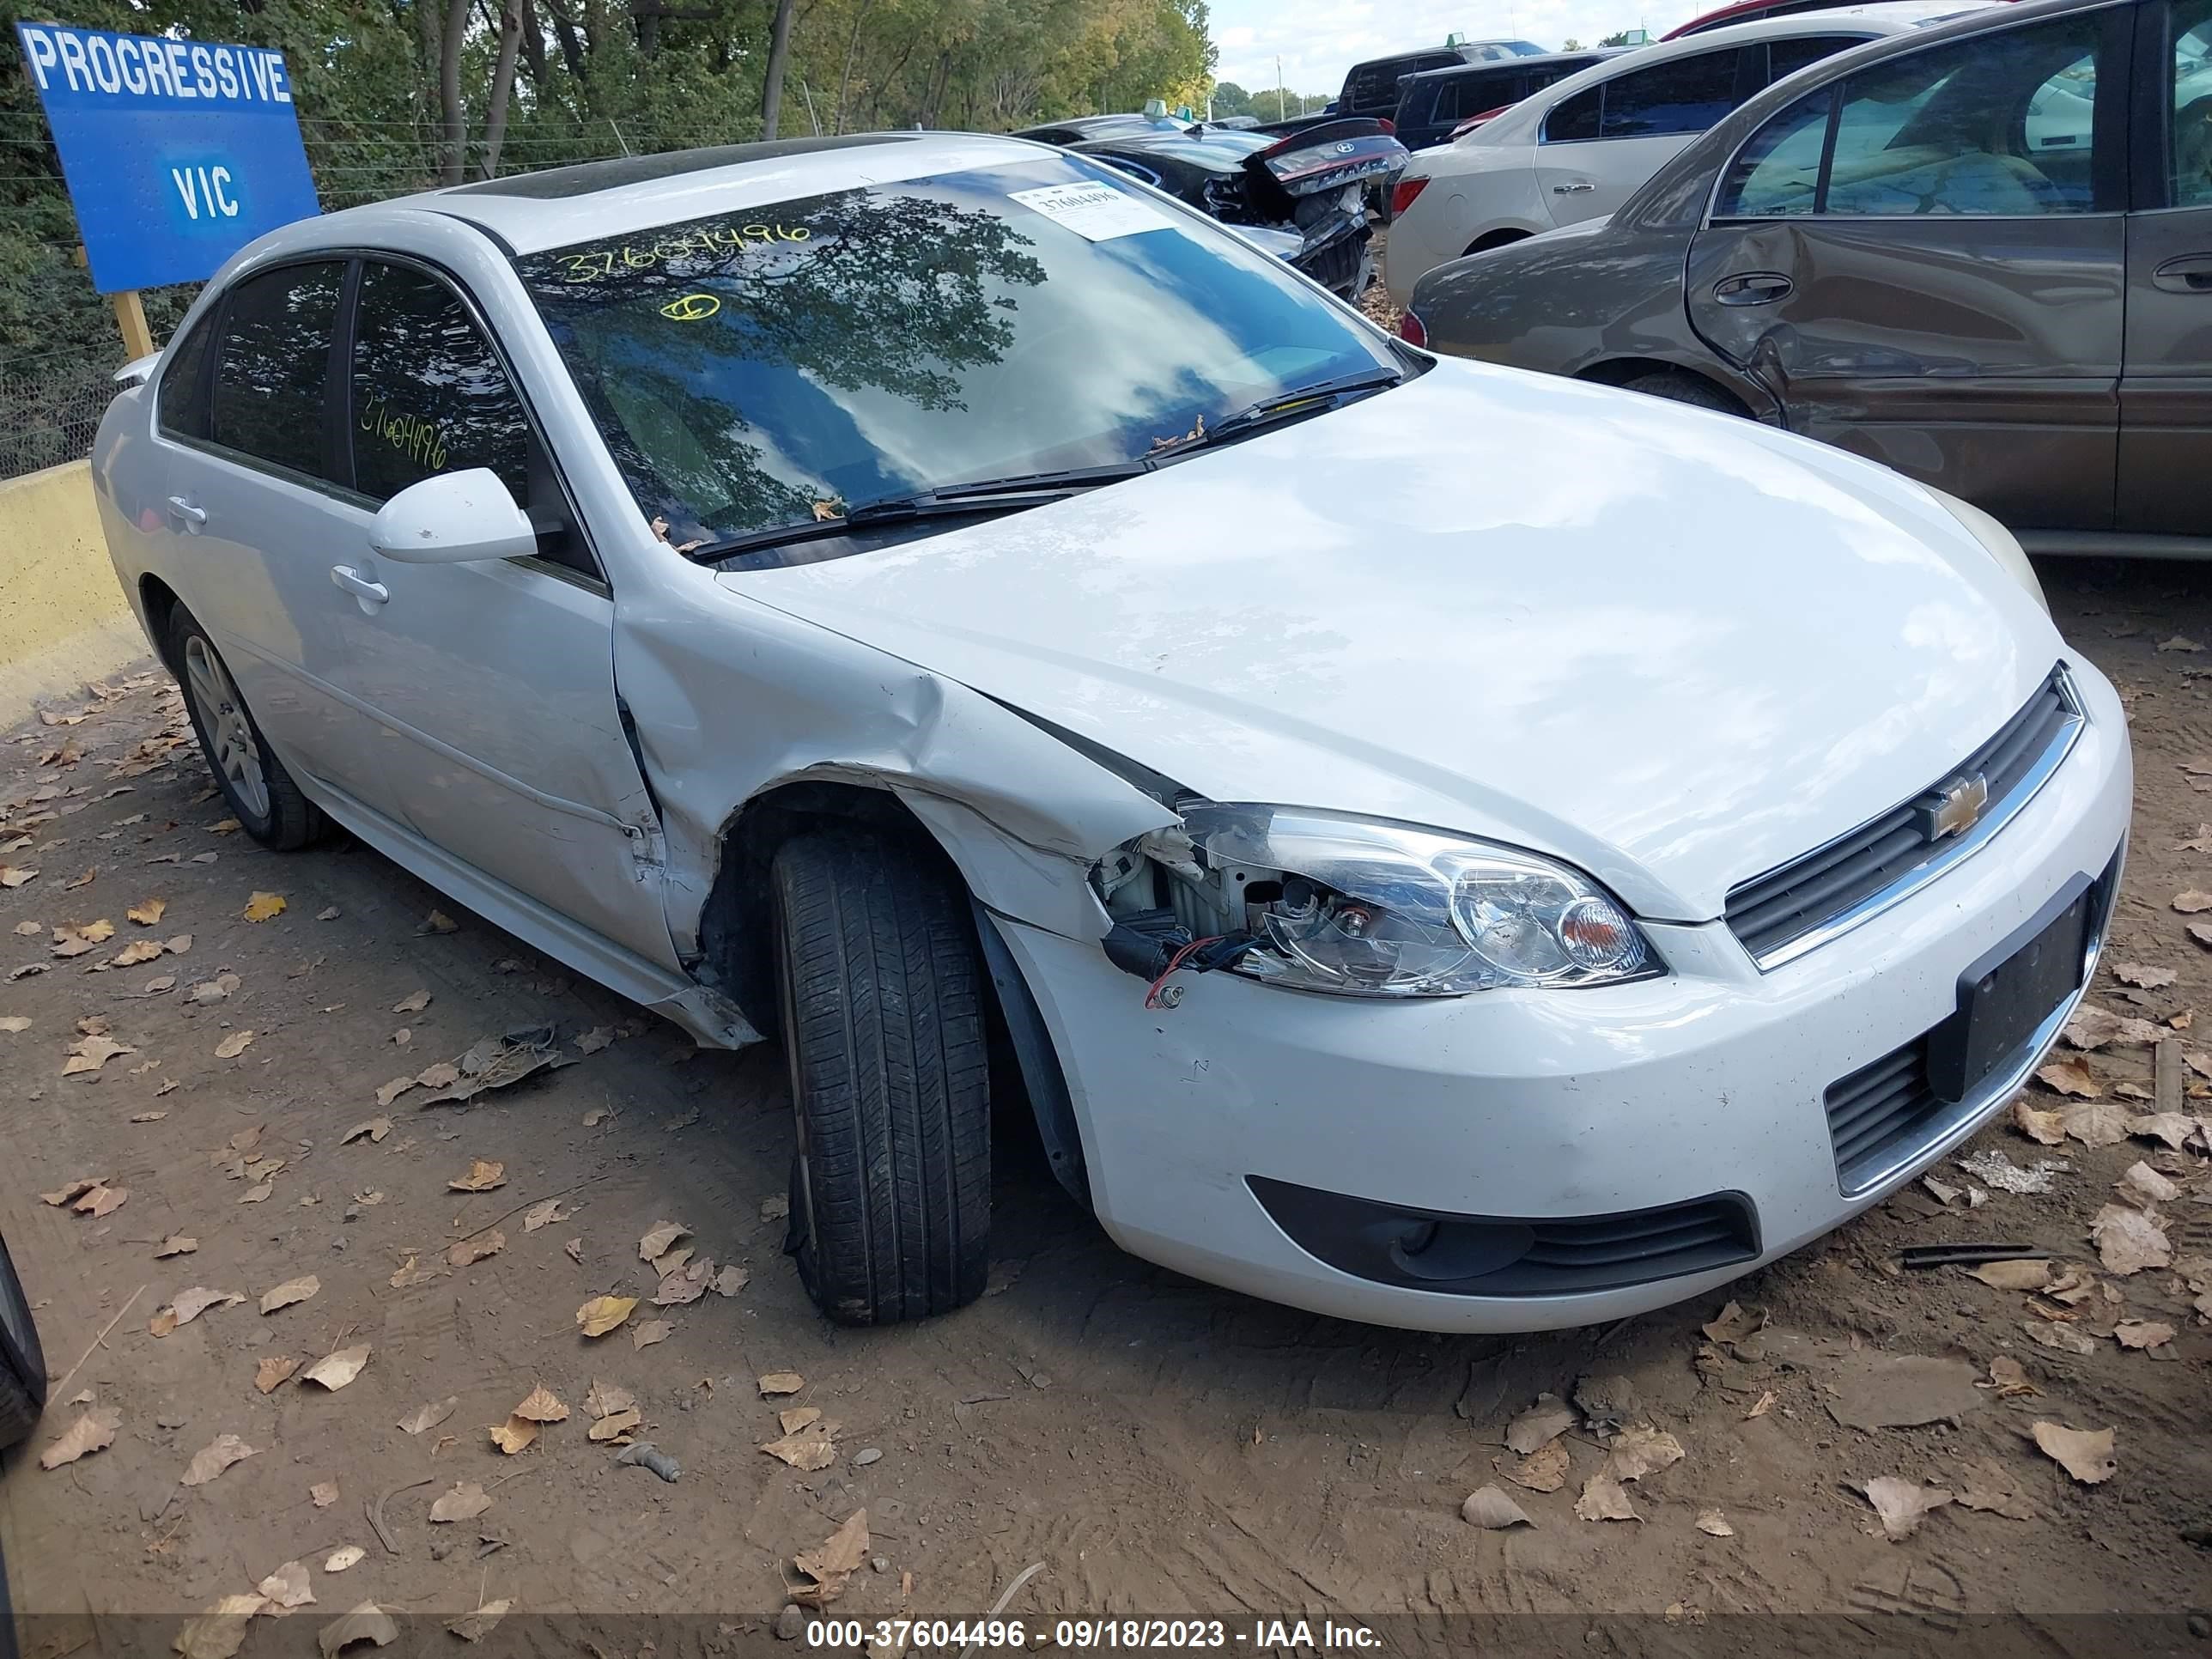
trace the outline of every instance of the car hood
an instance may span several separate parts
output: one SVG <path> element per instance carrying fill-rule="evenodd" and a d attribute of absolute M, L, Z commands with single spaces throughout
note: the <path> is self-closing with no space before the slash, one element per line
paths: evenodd
<path fill-rule="evenodd" d="M 1060 503 L 838 561 L 717 576 L 727 587 L 965 684 L 1212 798 L 1339 810 L 1474 834 L 1547 852 L 1589 870 L 1645 917 L 1700 921 L 1719 915 L 1729 887 L 1806 851 L 1938 781 L 2019 708 L 2060 656 L 2060 641 L 2035 601 L 1929 494 L 1878 466 L 1742 420 L 1553 378 L 1446 360 L 1417 380 L 1347 407 Z"/>

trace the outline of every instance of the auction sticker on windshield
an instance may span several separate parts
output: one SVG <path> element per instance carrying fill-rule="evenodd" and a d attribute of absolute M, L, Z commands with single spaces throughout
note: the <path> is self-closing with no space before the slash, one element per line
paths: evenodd
<path fill-rule="evenodd" d="M 1094 242 L 1163 228 L 1170 222 L 1152 205 L 1107 184 L 1091 182 L 1047 186 L 1009 192 L 1010 198 Z"/>

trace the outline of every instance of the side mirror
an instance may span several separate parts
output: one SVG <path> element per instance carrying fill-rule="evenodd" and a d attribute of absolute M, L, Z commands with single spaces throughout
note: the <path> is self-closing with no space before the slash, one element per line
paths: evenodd
<path fill-rule="evenodd" d="M 374 551 L 396 562 L 412 563 L 452 563 L 503 560 L 535 556 L 538 540 L 530 520 L 499 477 L 489 469 L 477 468 L 428 477 L 395 494 L 378 513 L 368 538 Z"/>

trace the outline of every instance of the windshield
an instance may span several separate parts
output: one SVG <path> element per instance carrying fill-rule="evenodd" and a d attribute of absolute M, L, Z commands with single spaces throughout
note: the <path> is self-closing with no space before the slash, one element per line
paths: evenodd
<path fill-rule="evenodd" d="M 1267 256 L 1072 156 L 1047 156 L 1012 165 L 799 198 L 520 258 L 516 264 L 641 509 L 678 549 L 835 519 L 852 507 L 952 485 L 1137 460 L 1262 400 L 1344 375 L 1396 366 L 1385 344 Z"/>

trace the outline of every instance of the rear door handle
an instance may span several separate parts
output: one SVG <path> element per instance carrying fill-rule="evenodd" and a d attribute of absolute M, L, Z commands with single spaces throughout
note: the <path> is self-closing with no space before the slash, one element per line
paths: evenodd
<path fill-rule="evenodd" d="M 206 511 L 183 495 L 173 495 L 167 499 L 169 516 L 183 522 L 195 530 L 204 526 L 207 518 Z"/>
<path fill-rule="evenodd" d="M 2181 256 L 2161 264 L 2154 271 L 2152 280 L 2155 287 L 2166 292 L 2212 295 L 2212 252 Z"/>
<path fill-rule="evenodd" d="M 366 579 L 350 567 L 338 566 L 331 568 L 330 574 L 334 586 L 350 594 L 358 601 L 364 614 L 372 614 L 388 601 L 389 592 L 382 584 Z"/>
<path fill-rule="evenodd" d="M 1553 185 L 1553 193 L 1563 195 L 1591 191 L 1595 187 L 1593 183 L 1584 181 Z"/>
<path fill-rule="evenodd" d="M 1795 289 L 1792 278 L 1778 273 L 1758 272 L 1726 276 L 1716 283 L 1712 291 L 1715 298 L 1721 304 L 1733 306 L 1751 306 L 1771 303 L 1787 296 Z"/>

